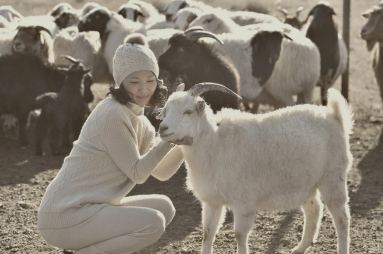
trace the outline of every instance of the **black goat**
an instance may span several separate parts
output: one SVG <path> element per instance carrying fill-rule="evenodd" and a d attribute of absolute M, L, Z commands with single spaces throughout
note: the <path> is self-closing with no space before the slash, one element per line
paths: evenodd
<path fill-rule="evenodd" d="M 235 67 L 229 58 L 219 50 L 212 49 L 213 45 L 197 40 L 202 37 L 210 37 L 220 41 L 214 34 L 204 31 L 198 31 L 188 30 L 183 33 L 175 33 L 169 40 L 170 48 L 159 57 L 158 62 L 161 70 L 166 70 L 170 72 L 170 84 L 178 83 L 174 80 L 181 75 L 186 76 L 185 83 L 185 90 L 191 88 L 195 83 L 210 82 L 222 84 L 239 95 L 239 75 Z M 210 91 L 203 95 L 206 102 L 210 104 L 215 113 L 224 107 L 239 109 L 239 104 L 238 99 L 227 94 L 223 94 L 216 91 Z M 175 86 L 171 85 L 169 93 L 174 92 Z"/>
<path fill-rule="evenodd" d="M 93 82 L 88 73 L 91 69 L 85 69 L 84 65 L 80 62 L 73 59 L 72 60 L 75 64 L 71 66 L 67 72 L 67 75 L 63 86 L 58 93 L 49 92 L 41 95 L 36 98 L 36 107 L 42 109 L 35 131 L 36 140 L 35 155 L 42 155 L 42 142 L 50 126 L 50 144 L 53 155 L 61 155 L 61 147 L 63 142 L 63 138 L 69 137 L 69 131 L 71 128 L 73 135 L 73 139 L 77 140 L 84 122 L 89 113 L 89 109 L 87 103 L 93 101 L 93 95 L 90 90 L 90 87 Z"/>
<path fill-rule="evenodd" d="M 319 2 L 309 13 L 306 22 L 310 15 L 314 16 L 307 30 L 306 37 L 315 43 L 319 50 L 321 61 L 321 71 L 319 83 L 321 90 L 322 104 L 327 105 L 327 89 L 332 86 L 334 79 L 337 74 L 337 70 L 340 63 L 340 55 L 338 34 L 337 27 L 333 19 L 334 11 L 326 2 Z"/>
<path fill-rule="evenodd" d="M 25 128 L 30 111 L 36 109 L 35 102 L 36 97 L 47 92 L 58 92 L 64 84 L 65 77 L 69 72 L 70 67 L 58 67 L 48 64 L 44 64 L 42 60 L 37 56 L 28 54 L 23 55 L 6 55 L 0 57 L 0 115 L 5 114 L 14 114 L 18 120 L 19 124 L 19 136 L 21 147 L 28 145 Z"/>

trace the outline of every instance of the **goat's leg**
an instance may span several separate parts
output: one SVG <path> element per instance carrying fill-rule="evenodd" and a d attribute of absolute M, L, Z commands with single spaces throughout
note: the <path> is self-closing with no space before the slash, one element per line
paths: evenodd
<path fill-rule="evenodd" d="M 55 155 L 61 155 L 62 138 L 65 126 L 66 126 L 68 121 L 66 116 L 65 115 L 61 115 L 55 114 L 54 117 L 52 126 L 51 131 L 50 144 L 52 152 Z"/>
<path fill-rule="evenodd" d="M 245 211 L 242 209 L 233 209 L 234 219 L 234 224 L 235 236 L 237 243 L 237 254 L 247 254 L 248 252 L 248 237 L 253 227 L 254 219 L 254 215 L 255 215 L 254 211 Z"/>
<path fill-rule="evenodd" d="M 326 205 L 328 210 L 332 217 L 333 222 L 336 229 L 338 241 L 338 254 L 349 254 L 349 225 L 350 219 L 349 208 L 347 204 L 348 200 L 346 180 L 345 173 L 343 173 L 340 178 L 341 182 L 337 179 L 327 179 L 323 185 L 318 188 L 323 198 L 323 200 Z"/>
<path fill-rule="evenodd" d="M 211 254 L 212 252 L 212 246 L 215 239 L 215 236 L 218 231 L 220 226 L 222 223 L 224 219 L 225 212 L 226 210 L 222 207 L 224 206 L 217 206 L 204 202 L 203 201 L 202 208 L 202 213 L 203 231 L 204 231 L 203 235 L 202 254 Z"/>
<path fill-rule="evenodd" d="M 321 89 L 321 99 L 322 105 L 326 106 L 327 104 L 327 99 L 328 101 L 327 94 L 327 88 L 323 87 L 319 88 Z"/>
<path fill-rule="evenodd" d="M 313 100 L 313 89 L 306 89 L 300 93 L 299 92 L 297 96 L 297 100 L 296 104 L 311 104 Z"/>
<path fill-rule="evenodd" d="M 348 205 L 346 204 L 326 204 L 329 211 L 331 215 L 337 232 L 338 237 L 338 254 L 349 254 L 349 222 L 350 218 Z"/>
<path fill-rule="evenodd" d="M 20 112 L 18 112 L 17 116 L 19 123 L 19 130 L 20 144 L 21 148 L 26 148 L 26 147 L 28 144 L 26 132 L 26 126 L 29 113 L 29 111 L 27 110 L 22 110 L 21 108 Z"/>
<path fill-rule="evenodd" d="M 42 148 L 43 140 L 48 130 L 50 122 L 49 119 L 48 113 L 44 110 L 43 109 L 36 125 L 34 132 L 35 140 L 35 155 L 41 156 L 43 155 Z"/>
<path fill-rule="evenodd" d="M 77 140 L 80 134 L 84 121 L 84 117 L 80 117 L 78 118 L 73 120 L 71 124 L 73 136 L 74 141 L 75 140 Z"/>
<path fill-rule="evenodd" d="M 294 254 L 303 254 L 309 246 L 310 247 L 314 243 L 318 234 L 319 227 L 320 225 L 320 221 L 322 216 L 323 206 L 322 202 L 320 200 L 316 190 L 313 194 L 301 207 L 304 213 L 304 226 L 303 235 L 300 244 L 293 249 L 292 252 Z"/>
<path fill-rule="evenodd" d="M 69 147 L 71 144 L 70 140 L 71 128 L 70 124 L 66 124 L 63 129 L 62 140 L 62 146 L 64 146 Z"/>

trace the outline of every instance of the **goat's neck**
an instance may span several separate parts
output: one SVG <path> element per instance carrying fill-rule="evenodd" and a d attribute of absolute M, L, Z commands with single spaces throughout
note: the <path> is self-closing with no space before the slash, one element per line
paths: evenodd
<path fill-rule="evenodd" d="M 183 149 L 189 154 L 197 155 L 198 154 L 205 154 L 209 152 L 208 150 L 207 152 L 207 147 L 209 147 L 216 142 L 216 132 L 218 127 L 214 116 L 211 112 L 208 117 L 207 115 L 202 116 L 198 123 L 196 127 L 196 133 L 193 138 L 193 144 L 190 146 L 182 146 Z"/>

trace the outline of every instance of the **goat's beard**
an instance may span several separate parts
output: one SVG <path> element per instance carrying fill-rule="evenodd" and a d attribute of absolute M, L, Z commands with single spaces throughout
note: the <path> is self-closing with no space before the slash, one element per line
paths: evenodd
<path fill-rule="evenodd" d="M 174 141 L 167 141 L 176 145 L 184 145 L 191 146 L 193 143 L 193 138 L 189 136 L 186 136 L 181 139 L 178 139 Z"/>

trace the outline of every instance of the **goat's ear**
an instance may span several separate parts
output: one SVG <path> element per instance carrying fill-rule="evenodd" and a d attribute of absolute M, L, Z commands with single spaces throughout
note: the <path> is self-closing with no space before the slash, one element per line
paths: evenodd
<path fill-rule="evenodd" d="M 203 101 L 198 101 L 196 105 L 197 111 L 200 112 L 204 111 L 205 107 L 205 101 L 201 100 Z"/>
<path fill-rule="evenodd" d="M 69 71 L 68 69 L 60 67 L 58 67 L 57 70 L 58 70 L 60 74 L 65 75 L 67 75 Z"/>
<path fill-rule="evenodd" d="M 286 33 L 283 33 L 283 37 L 292 41 L 294 40 Z"/>
<path fill-rule="evenodd" d="M 309 12 L 307 17 L 314 15 L 314 11 L 315 7 L 311 9 L 310 12 Z"/>
<path fill-rule="evenodd" d="M 331 7 L 329 11 L 331 13 L 329 14 L 336 15 L 336 13 L 335 12 Z"/>
<path fill-rule="evenodd" d="M 117 12 L 118 14 L 125 18 L 127 17 L 126 10 L 123 8 Z"/>
<path fill-rule="evenodd" d="M 176 92 L 183 91 L 184 91 L 185 87 L 185 85 L 186 84 L 182 83 L 178 85 L 176 89 Z"/>
<path fill-rule="evenodd" d="M 137 12 L 137 16 L 140 16 L 145 17 L 145 16 L 142 12 L 138 11 Z"/>
<path fill-rule="evenodd" d="M 361 14 L 363 16 L 361 17 L 368 18 L 369 18 L 371 13 L 373 12 L 371 11 L 373 10 L 369 9 L 367 10 Z"/>
<path fill-rule="evenodd" d="M 88 73 L 93 69 L 89 68 L 91 69 L 86 69 L 82 72 L 84 72 L 84 74 Z"/>

